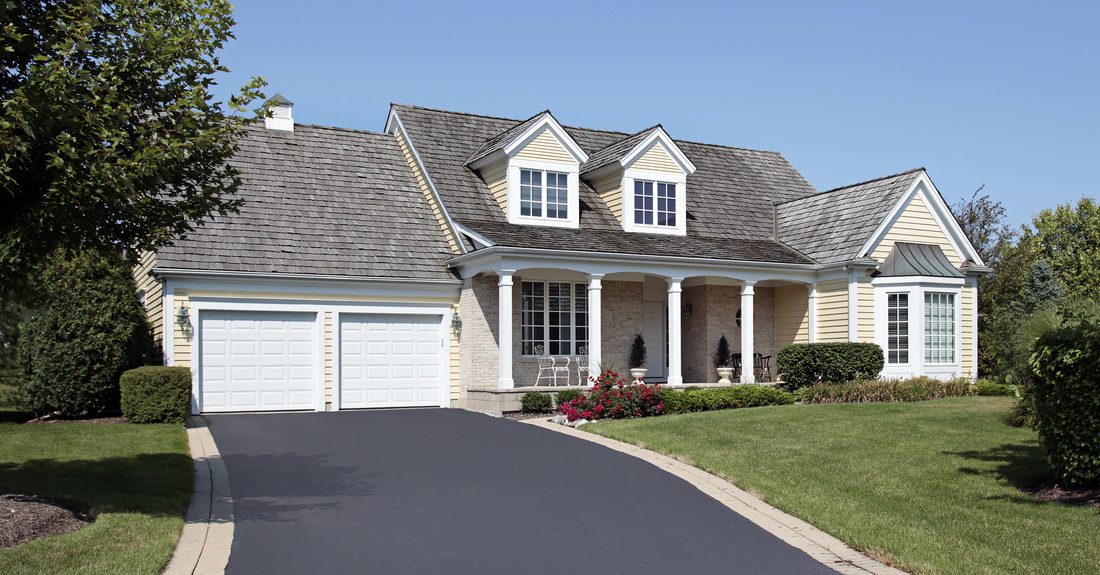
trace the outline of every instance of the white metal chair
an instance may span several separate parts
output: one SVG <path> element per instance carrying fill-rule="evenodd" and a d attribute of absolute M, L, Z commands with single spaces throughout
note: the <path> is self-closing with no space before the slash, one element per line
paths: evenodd
<path fill-rule="evenodd" d="M 558 378 L 563 378 L 567 386 L 570 377 L 568 364 L 569 362 L 568 358 L 563 358 L 566 364 L 562 365 L 558 365 L 558 359 L 552 356 L 544 355 L 544 347 L 540 345 L 534 346 L 534 352 L 537 357 L 539 371 L 536 380 L 536 386 L 542 385 L 543 378 L 550 381 L 549 385 L 558 385 Z"/>
<path fill-rule="evenodd" d="M 578 355 L 576 359 L 577 365 L 578 385 L 582 386 L 587 385 L 587 380 L 589 373 L 588 350 L 588 346 L 581 346 L 578 350 Z"/>

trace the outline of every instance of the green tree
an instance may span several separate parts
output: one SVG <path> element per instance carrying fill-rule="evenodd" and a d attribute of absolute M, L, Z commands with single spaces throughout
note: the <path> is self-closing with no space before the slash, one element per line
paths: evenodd
<path fill-rule="evenodd" d="M 1017 299 L 1010 304 L 1012 310 L 1021 314 L 1031 314 L 1041 308 L 1057 305 L 1065 297 L 1065 290 L 1050 264 L 1044 259 L 1038 259 L 1033 262 Z"/>
<path fill-rule="evenodd" d="M 215 54 L 232 38 L 232 8 L 227 0 L 15 0 L 0 2 L 0 312 L 32 297 L 31 278 L 42 260 L 57 249 L 96 249 L 135 254 L 164 245 L 193 229 L 209 216 L 232 212 L 240 205 L 234 194 L 241 182 L 239 172 L 228 163 L 252 115 L 244 113 L 251 102 L 261 97 L 262 79 L 254 78 L 227 102 L 232 114 L 209 94 L 216 75 L 228 71 Z"/>
<path fill-rule="evenodd" d="M 1033 230 L 1027 230 L 1023 239 L 1032 244 L 1038 257 L 1047 261 L 1070 298 L 1097 298 L 1100 294 L 1100 206 L 1092 198 L 1083 198 L 1074 206 L 1068 204 L 1041 211 L 1033 220 Z"/>

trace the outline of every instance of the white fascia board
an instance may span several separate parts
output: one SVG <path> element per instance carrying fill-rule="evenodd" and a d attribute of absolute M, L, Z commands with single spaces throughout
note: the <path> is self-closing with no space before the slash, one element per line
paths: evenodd
<path fill-rule="evenodd" d="M 546 112 L 540 120 L 536 122 L 524 132 L 503 148 L 505 154 L 510 157 L 514 155 L 520 149 L 536 137 L 545 129 L 550 130 L 562 143 L 579 164 L 587 161 L 588 155 L 564 129 L 550 113 Z"/>
<path fill-rule="evenodd" d="M 502 150 L 497 150 L 469 164 L 468 167 L 473 170 L 479 171 L 487 166 L 494 164 L 501 161 L 506 161 L 508 158 L 507 154 Z"/>
<path fill-rule="evenodd" d="M 455 232 L 455 223 L 444 203 L 433 181 L 408 132 L 403 125 L 397 112 L 391 105 L 390 114 L 386 124 L 386 132 L 396 135 L 398 130 L 404 135 L 405 141 L 414 159 L 425 178 L 428 186 L 450 229 Z M 466 246 L 456 237 L 456 243 L 462 253 L 467 253 Z"/>
<path fill-rule="evenodd" d="M 884 237 L 894 222 L 900 215 L 915 193 L 920 182 L 918 177 L 910 185 L 895 204 L 867 241 L 854 256 L 857 257 L 867 257 L 873 249 Z"/>
<path fill-rule="evenodd" d="M 484 236 L 472 230 L 458 222 L 455 222 L 456 230 L 469 237 L 483 248 L 491 247 L 496 244 Z"/>
<path fill-rule="evenodd" d="M 666 150 L 674 159 L 685 174 L 690 175 L 696 171 L 696 167 L 685 155 L 663 128 L 659 127 L 620 159 L 619 164 L 625 169 L 635 162 L 641 155 L 656 143 L 662 144 Z"/>
<path fill-rule="evenodd" d="M 283 274 L 164 268 L 154 268 L 153 273 L 170 281 L 173 289 L 201 289 L 223 291 L 244 291 L 260 293 L 284 293 L 289 291 L 326 296 L 354 296 L 371 295 L 380 297 L 413 296 L 449 299 L 457 298 L 462 282 L 456 279 L 434 279 L 331 276 L 300 274 Z"/>

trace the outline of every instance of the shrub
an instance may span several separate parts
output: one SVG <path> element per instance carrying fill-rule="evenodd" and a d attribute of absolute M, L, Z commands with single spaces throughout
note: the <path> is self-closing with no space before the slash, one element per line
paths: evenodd
<path fill-rule="evenodd" d="M 583 396 L 583 392 L 581 390 L 571 389 L 561 391 L 556 394 L 556 404 L 559 406 L 567 402 L 577 398 Z"/>
<path fill-rule="evenodd" d="M 1100 485 L 1100 373 L 1096 370 L 1100 362 L 1100 318 L 1083 311 L 1065 308 L 1061 311 L 1066 320 L 1064 327 L 1051 330 L 1038 337 L 1029 361 L 1034 376 L 1030 389 L 1034 396 L 1037 425 L 1040 439 L 1060 483 L 1070 487 Z"/>
<path fill-rule="evenodd" d="M 769 386 L 746 385 L 724 388 L 697 388 L 680 391 L 664 388 L 661 392 L 661 399 L 667 413 L 682 413 L 776 405 L 787 405 L 794 402 L 794 395 Z"/>
<path fill-rule="evenodd" d="M 588 393 L 561 404 L 558 409 L 570 422 L 582 419 L 596 420 L 640 417 L 658 415 L 664 412 L 664 406 L 661 402 L 661 391 L 657 384 L 628 384 L 626 380 L 613 371 L 604 371 L 595 380 L 593 387 Z"/>
<path fill-rule="evenodd" d="M 526 392 L 521 398 L 521 410 L 526 413 L 548 413 L 552 411 L 553 407 L 552 397 L 548 393 L 536 392 Z"/>
<path fill-rule="evenodd" d="M 875 379 L 884 366 L 884 355 L 880 346 L 871 343 L 837 342 L 835 343 L 820 343 L 794 344 L 783 347 L 777 354 L 777 371 L 782 376 L 783 386 L 790 391 L 817 383 L 840 383 L 861 379 Z"/>
<path fill-rule="evenodd" d="M 119 376 L 127 369 L 140 365 L 148 349 L 148 326 L 128 265 L 120 258 L 89 252 L 70 255 L 59 252 L 50 257 L 37 284 L 41 300 L 36 310 L 21 327 L 18 351 L 24 373 L 23 398 L 26 407 L 38 414 L 53 414 L 71 418 L 117 413 L 119 404 Z"/>
<path fill-rule="evenodd" d="M 632 368 L 637 368 L 644 367 L 647 362 L 647 352 L 644 340 L 640 334 L 636 334 L 632 344 L 629 359 L 629 366 Z"/>
<path fill-rule="evenodd" d="M 797 391 L 798 399 L 804 403 L 854 403 L 877 402 L 901 402 L 922 401 L 949 397 L 966 396 L 972 394 L 972 387 L 969 380 L 961 378 L 944 381 L 925 377 L 917 377 L 904 380 L 866 380 L 837 384 L 818 384 L 802 388 Z"/>
<path fill-rule="evenodd" d="M 725 335 L 721 335 L 714 358 L 714 364 L 715 368 L 732 367 L 732 356 L 728 341 Z"/>
<path fill-rule="evenodd" d="M 191 373 L 188 367 L 146 366 L 125 371 L 120 378 L 120 402 L 123 416 L 129 423 L 183 423 L 189 414 L 191 401 Z"/>
<path fill-rule="evenodd" d="M 980 396 L 1016 396 L 1016 391 L 1015 386 L 997 383 L 993 381 L 984 379 L 979 379 L 974 386 L 974 394 Z"/>

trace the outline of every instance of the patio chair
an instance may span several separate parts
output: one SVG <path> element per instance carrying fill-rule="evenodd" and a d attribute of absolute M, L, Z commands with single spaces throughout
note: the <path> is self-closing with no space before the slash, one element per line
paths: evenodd
<path fill-rule="evenodd" d="M 588 346 L 581 346 L 578 350 L 579 354 L 576 359 L 577 366 L 578 384 L 582 386 L 587 385 L 587 379 L 589 374 L 588 353 Z"/>
<path fill-rule="evenodd" d="M 772 355 L 762 356 L 758 358 L 758 370 L 759 376 L 758 381 L 765 381 L 772 382 L 771 367 L 771 363 Z"/>
<path fill-rule="evenodd" d="M 731 365 L 734 369 L 733 374 L 734 381 L 739 381 L 742 373 L 742 357 L 740 353 L 735 353 L 731 355 Z"/>
<path fill-rule="evenodd" d="M 552 356 L 544 355 L 544 347 L 540 345 L 534 347 L 535 354 L 537 358 L 539 369 L 535 385 L 537 386 L 542 385 L 543 378 L 549 380 L 549 385 L 557 386 L 559 377 L 564 377 L 567 386 L 570 377 L 568 364 L 569 362 L 568 358 L 564 358 L 565 365 L 558 365 L 558 359 Z"/>

